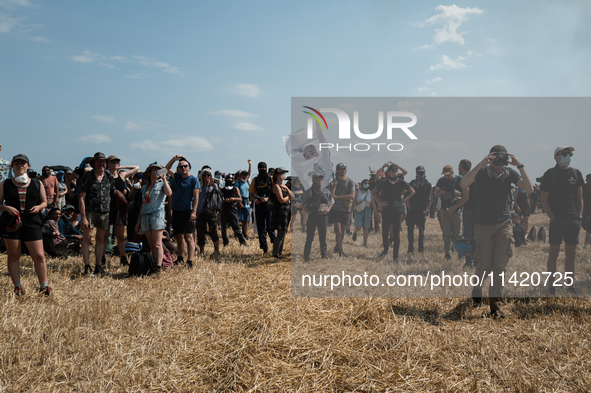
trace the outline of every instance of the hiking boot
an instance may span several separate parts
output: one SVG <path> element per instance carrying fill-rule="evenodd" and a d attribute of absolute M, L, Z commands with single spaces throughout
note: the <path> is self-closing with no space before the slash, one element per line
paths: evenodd
<path fill-rule="evenodd" d="M 504 313 L 499 309 L 495 309 L 497 310 L 491 310 L 490 315 L 491 318 L 496 320 L 499 319 L 505 319 L 506 317 Z"/>
<path fill-rule="evenodd" d="M 229 245 L 229 242 L 223 242 L 223 247 L 225 247 Z"/>
<path fill-rule="evenodd" d="M 105 277 L 109 276 L 109 274 L 102 265 L 101 266 L 97 266 L 94 271 L 94 275 L 97 275 L 101 277 Z"/>
<path fill-rule="evenodd" d="M 482 302 L 482 290 L 476 287 L 472 289 L 472 298 L 471 298 L 473 303 L 472 306 L 475 307 L 479 307 Z"/>
<path fill-rule="evenodd" d="M 21 287 L 15 287 L 14 290 L 14 294 L 17 298 L 18 297 L 25 295 L 25 292 L 23 288 Z"/>
<path fill-rule="evenodd" d="M 83 275 L 93 276 L 94 274 L 92 269 L 90 265 L 85 265 L 84 271 Z"/>
<path fill-rule="evenodd" d="M 352 238 L 353 241 L 356 241 L 357 239 L 357 234 L 358 233 L 354 232 Z"/>
<path fill-rule="evenodd" d="M 41 289 L 40 287 L 39 292 L 40 293 L 46 296 L 47 297 L 51 297 L 52 295 L 52 291 L 51 287 L 47 286 L 47 287 Z"/>
<path fill-rule="evenodd" d="M 174 262 L 175 265 L 180 265 L 185 263 L 183 257 L 178 257 Z"/>
<path fill-rule="evenodd" d="M 120 262 L 122 266 L 128 266 L 129 264 L 128 259 L 127 261 L 127 257 L 126 255 L 122 255 L 121 257 L 120 255 Z"/>

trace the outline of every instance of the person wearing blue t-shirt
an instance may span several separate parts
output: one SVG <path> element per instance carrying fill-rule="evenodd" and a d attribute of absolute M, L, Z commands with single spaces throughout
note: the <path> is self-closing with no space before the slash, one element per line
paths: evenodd
<path fill-rule="evenodd" d="M 489 154 L 468 173 L 461 181 L 461 188 L 466 189 L 474 183 L 476 187 L 476 193 L 470 193 L 470 199 L 474 198 L 474 217 L 476 241 L 476 249 L 475 254 L 477 264 L 475 274 L 479 277 L 487 277 L 489 273 L 493 273 L 488 294 L 491 316 L 496 319 L 505 317 L 499 307 L 503 291 L 501 275 L 505 273 L 505 269 L 514 251 L 513 228 L 508 203 L 513 183 L 528 193 L 533 192 L 532 184 L 521 162 L 517 160 L 513 154 L 509 154 L 504 146 L 496 145 L 490 149 Z M 483 282 L 478 286 L 474 286 L 472 293 L 472 299 L 476 305 L 481 304 Z M 515 166 L 519 172 L 507 167 L 508 164 Z"/>
<path fill-rule="evenodd" d="M 190 174 L 191 166 L 187 159 L 180 155 L 176 155 L 167 163 L 166 168 L 173 179 L 174 189 L 174 194 L 172 204 L 172 226 L 174 234 L 178 247 L 178 258 L 174 264 L 183 263 L 185 241 L 187 246 L 187 265 L 191 268 L 196 245 L 194 236 L 198 205 L 200 184 L 198 178 Z M 172 171 L 172 164 L 178 160 L 177 172 Z"/>

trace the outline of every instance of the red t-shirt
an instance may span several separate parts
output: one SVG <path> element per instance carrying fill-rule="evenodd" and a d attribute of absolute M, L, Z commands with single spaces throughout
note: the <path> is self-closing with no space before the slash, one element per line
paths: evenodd
<path fill-rule="evenodd" d="M 55 194 L 55 189 L 58 183 L 58 181 L 56 177 L 51 175 L 46 178 L 42 180 L 46 193 L 48 203 L 50 203 L 54 202 Z"/>

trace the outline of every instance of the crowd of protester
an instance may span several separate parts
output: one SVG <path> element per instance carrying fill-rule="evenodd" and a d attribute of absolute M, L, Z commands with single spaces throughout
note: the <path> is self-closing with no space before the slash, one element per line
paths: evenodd
<path fill-rule="evenodd" d="M 303 254 L 305 262 L 312 260 L 312 245 L 317 231 L 321 258 L 329 257 L 327 242 L 328 227 L 332 224 L 335 237 L 334 253 L 345 257 L 344 236 L 349 233 L 355 243 L 360 232 L 366 248 L 370 231 L 381 232 L 383 251 L 375 257 L 385 257 L 392 250 L 392 261 L 398 261 L 402 224 L 406 223 L 409 254 L 415 252 L 415 226 L 418 231 L 417 252 L 424 252 L 426 219 L 437 217 L 442 233 L 443 258 L 450 260 L 455 250 L 467 268 L 475 268 L 478 275 L 485 273 L 503 274 L 515 247 L 538 241 L 550 242 L 547 270 L 554 273 L 560 245 L 565 241 L 566 271 L 574 274 L 575 256 L 581 226 L 587 231 L 585 245 L 591 244 L 591 174 L 584 181 L 580 171 L 569 166 L 574 148 L 560 145 L 554 152 L 555 166 L 532 184 L 521 162 L 501 145 L 496 145 L 476 166 L 466 159 L 460 160 L 457 174 L 451 164 L 444 165 L 439 179 L 432 185 L 423 166 L 416 167 L 414 180 L 406 181 L 407 170 L 390 161 L 358 183 L 347 176 L 347 164 L 339 163 L 327 187 L 322 187 L 325 175 L 314 173 L 311 187 L 306 190 L 296 176 L 288 177 L 286 168 L 268 168 L 264 161 L 257 164 L 257 176 L 251 177 L 251 163 L 248 159 L 248 169 L 226 174 L 205 165 L 193 176 L 191 163 L 183 156 L 175 154 L 165 166 L 151 164 L 142 173 L 137 165 L 122 165 L 118 156 L 99 153 L 85 158 L 75 170 L 43 167 L 41 175 L 32 172 L 29 158 L 23 154 L 16 155 L 0 175 L 3 180 L 0 187 L 0 229 L 8 255 L 8 268 L 18 296 L 24 293 L 20 280 L 19 258 L 24 250 L 31 255 L 40 284 L 40 291 L 50 296 L 45 255 L 56 257 L 82 253 L 85 275 L 107 276 L 105 253 L 118 254 L 121 265 L 127 265 L 126 242 L 140 243 L 152 253 L 155 263 L 154 273 L 158 274 L 164 267 L 177 264 L 192 267 L 195 254 L 203 255 L 208 236 L 214 247 L 214 258 L 220 255 L 220 233 L 223 247 L 229 245 L 228 226 L 240 245 L 248 244 L 250 228 L 257 230 L 259 248 L 266 254 L 269 250 L 268 239 L 272 244 L 272 257 L 281 258 L 287 231 L 292 230 L 298 212 L 306 238 Z M 489 298 L 492 317 L 504 317 L 498 306 L 503 288 L 491 283 Z M 529 215 L 541 208 L 551 220 L 549 229 L 529 225 Z M 476 304 L 481 303 L 482 287 L 475 287 L 471 296 Z M 91 268 L 90 247 L 93 235 L 95 267 Z M 177 254 L 176 261 L 170 261 L 173 251 Z M 576 286 L 568 290 L 576 295 Z"/>

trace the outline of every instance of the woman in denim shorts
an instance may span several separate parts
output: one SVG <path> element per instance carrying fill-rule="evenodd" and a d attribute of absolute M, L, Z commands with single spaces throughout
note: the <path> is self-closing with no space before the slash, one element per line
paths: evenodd
<path fill-rule="evenodd" d="M 136 230 L 145 234 L 148 240 L 157 268 L 158 273 L 161 269 L 163 258 L 162 238 L 165 227 L 165 198 L 172 195 L 172 191 L 169 184 L 165 179 L 166 174 L 158 174 L 158 171 L 164 167 L 154 164 L 148 167 L 143 174 L 143 178 L 146 183 L 141 189 L 142 199 L 142 207 L 140 212 L 140 216 L 136 225 Z"/>

